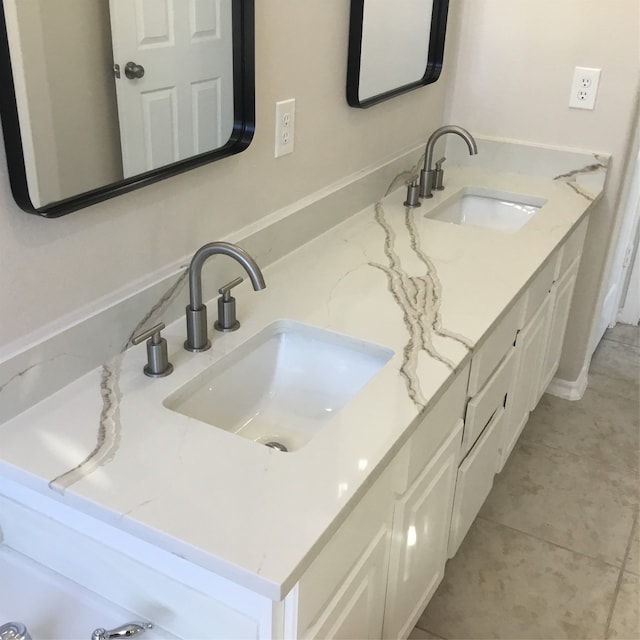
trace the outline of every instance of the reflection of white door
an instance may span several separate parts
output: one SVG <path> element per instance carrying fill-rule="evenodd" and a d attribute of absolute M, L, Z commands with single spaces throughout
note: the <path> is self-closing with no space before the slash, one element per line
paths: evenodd
<path fill-rule="evenodd" d="M 119 116 L 124 174 L 125 178 L 223 146 L 231 135 L 233 124 L 233 73 L 231 0 L 110 0 L 111 25 L 115 64 L 120 66 L 120 78 L 115 79 Z M 130 79 L 125 74 L 125 67 L 129 61 L 144 68 L 143 77 Z"/>

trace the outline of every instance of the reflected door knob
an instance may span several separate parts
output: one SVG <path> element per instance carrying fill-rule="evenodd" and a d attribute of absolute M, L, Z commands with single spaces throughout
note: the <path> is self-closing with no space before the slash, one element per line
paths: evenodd
<path fill-rule="evenodd" d="M 144 67 L 135 63 L 135 62 L 130 61 L 126 63 L 124 71 L 127 78 L 131 80 L 135 79 L 139 79 L 143 77 L 145 73 Z"/>

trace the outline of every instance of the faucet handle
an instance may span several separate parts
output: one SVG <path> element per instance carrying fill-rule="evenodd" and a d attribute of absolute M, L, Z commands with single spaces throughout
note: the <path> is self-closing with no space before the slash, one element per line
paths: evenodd
<path fill-rule="evenodd" d="M 223 297 L 225 301 L 230 301 L 231 297 L 230 293 L 231 289 L 241 284 L 244 280 L 242 277 L 238 277 L 219 288 L 218 292 Z"/>
<path fill-rule="evenodd" d="M 419 180 L 418 176 L 414 176 L 411 180 L 407 185 L 407 196 L 403 206 L 411 208 L 420 207 L 421 205 L 419 194 Z"/>
<path fill-rule="evenodd" d="M 161 336 L 161 331 L 167 326 L 162 322 L 156 325 L 132 338 L 131 342 L 136 346 L 147 339 L 147 354 L 148 362 L 143 369 L 145 375 L 155 378 L 164 377 L 170 374 L 173 370 L 173 365 L 168 361 L 167 344 L 166 339 Z"/>
<path fill-rule="evenodd" d="M 132 622 L 131 623 L 125 624 L 111 630 L 106 630 L 103 628 L 98 628 L 93 631 L 91 636 L 91 640 L 109 640 L 123 638 L 127 638 L 142 634 L 147 630 L 154 628 L 151 622 Z"/>
<path fill-rule="evenodd" d="M 0 625 L 0 640 L 31 640 L 31 637 L 25 625 L 19 622 L 11 622 Z"/>
<path fill-rule="evenodd" d="M 442 164 L 446 161 L 446 157 L 442 157 L 442 158 L 435 162 L 435 168 L 433 178 L 433 188 L 437 190 L 443 190 L 444 188 L 443 183 L 444 171 L 442 168 Z"/>
<path fill-rule="evenodd" d="M 236 317 L 236 300 L 231 294 L 231 289 L 243 282 L 243 277 L 238 277 L 220 288 L 219 290 L 220 296 L 218 299 L 218 318 L 214 323 L 214 329 L 223 332 L 228 332 L 237 330 L 240 326 L 240 324 Z"/>

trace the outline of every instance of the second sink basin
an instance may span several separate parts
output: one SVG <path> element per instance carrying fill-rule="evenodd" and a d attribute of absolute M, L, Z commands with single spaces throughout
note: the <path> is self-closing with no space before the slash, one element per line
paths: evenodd
<path fill-rule="evenodd" d="M 451 223 L 491 229 L 511 233 L 517 231 L 533 217 L 545 203 L 545 199 L 533 196 L 488 191 L 477 189 L 468 189 L 460 192 L 453 200 L 448 200 L 425 216 L 429 218 Z"/>
<path fill-rule="evenodd" d="M 167 408 L 246 438 L 284 450 L 294 451 L 306 444 L 329 419 L 336 414 L 393 355 L 391 349 L 292 321 L 282 320 L 269 326 L 171 395 L 163 402 Z"/>

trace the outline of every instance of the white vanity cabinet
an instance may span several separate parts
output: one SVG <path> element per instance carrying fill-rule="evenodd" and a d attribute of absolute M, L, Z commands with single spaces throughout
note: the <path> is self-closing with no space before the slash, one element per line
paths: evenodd
<path fill-rule="evenodd" d="M 309 567 L 291 593 L 285 598 L 285 638 L 323 639 L 328 638 L 358 638 L 375 640 L 381 638 L 393 515 L 392 465 L 375 482 Z"/>
<path fill-rule="evenodd" d="M 493 485 L 494 476 L 510 454 L 532 410 L 557 369 L 586 228 L 586 219 L 550 257 L 488 332 L 466 366 L 449 379 L 401 442 L 391 443 L 385 457 L 339 516 L 341 524 L 326 524 L 296 574 L 286 582 L 287 595 L 280 601 L 282 586 L 266 591 L 254 574 L 240 574 L 236 582 L 172 553 L 48 498 L 34 499 L 25 488 L 0 497 L 0 525 L 3 545 L 33 559 L 141 618 L 150 620 L 176 638 L 243 638 L 284 640 L 338 638 L 406 638 L 443 578 L 446 563 L 457 551 Z"/>
<path fill-rule="evenodd" d="M 558 369 L 573 293 L 588 221 L 585 219 L 558 250 L 551 256 L 530 284 L 524 296 L 526 301 L 523 328 L 518 334 L 516 342 L 516 363 L 512 386 L 508 398 L 504 423 L 499 470 L 503 468 L 519 437 L 526 424 L 530 413 L 537 405 Z"/>
<path fill-rule="evenodd" d="M 460 464 L 458 469 L 450 533 L 448 544 L 448 557 L 454 556 L 491 489 L 496 471 L 502 434 L 505 404 L 511 386 L 515 364 L 514 342 L 522 320 L 523 302 L 520 298 L 502 317 L 473 356 L 470 375 Z"/>
<path fill-rule="evenodd" d="M 285 602 L 285 638 L 338 638 L 353 639 L 406 638 L 442 579 L 446 562 L 451 513 L 460 451 L 469 368 L 465 367 L 455 378 L 430 410 L 422 417 L 413 434 L 314 561 Z"/>
<path fill-rule="evenodd" d="M 407 638 L 428 602 L 443 578 L 446 560 L 451 515 L 462 436 L 464 409 L 469 368 L 465 367 L 423 420 L 397 457 L 393 532 L 384 621 L 383 638 Z"/>

